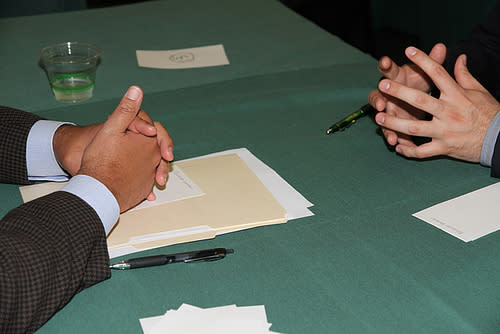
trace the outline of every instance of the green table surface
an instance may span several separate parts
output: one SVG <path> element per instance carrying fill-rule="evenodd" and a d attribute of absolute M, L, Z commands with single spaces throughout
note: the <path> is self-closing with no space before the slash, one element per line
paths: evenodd
<path fill-rule="evenodd" d="M 145 91 L 143 106 L 153 118 L 162 122 L 174 138 L 176 160 L 234 148 L 247 147 L 313 203 L 315 216 L 219 236 L 214 239 L 160 248 L 140 253 L 150 255 L 216 247 L 234 248 L 235 253 L 222 261 L 189 265 L 182 264 L 113 273 L 112 278 L 78 294 L 41 329 L 38 333 L 141 333 L 139 318 L 159 315 L 184 303 L 205 307 L 228 305 L 264 305 L 273 330 L 286 333 L 500 333 L 500 233 L 493 233 L 468 244 L 410 215 L 432 205 L 496 182 L 485 167 L 445 158 L 417 161 L 402 158 L 388 148 L 371 118 L 363 118 L 348 130 L 328 137 L 324 132 L 331 124 L 363 104 L 378 80 L 376 61 L 300 17 L 276 1 L 266 0 L 164 0 L 104 9 L 0 20 L 1 103 L 35 112 L 47 118 L 88 124 L 105 120 L 129 84 L 139 84 Z M 37 51 L 44 45 L 67 40 L 84 40 L 101 46 L 104 50 L 98 71 L 95 97 L 81 104 L 63 104 L 54 100 L 43 72 L 37 65 Z M 223 43 L 230 61 L 228 66 L 183 70 L 156 70 L 137 67 L 135 49 L 175 49 L 209 45 Z M 17 185 L 0 185 L 1 215 L 22 203 Z"/>

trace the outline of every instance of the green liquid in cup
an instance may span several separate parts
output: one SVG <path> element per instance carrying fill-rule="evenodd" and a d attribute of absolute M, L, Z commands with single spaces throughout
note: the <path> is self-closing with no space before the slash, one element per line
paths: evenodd
<path fill-rule="evenodd" d="M 80 102 L 91 98 L 93 93 L 94 85 L 93 77 L 88 73 L 73 73 L 69 74 L 62 74 L 56 75 L 52 78 L 51 85 L 53 91 L 56 99 L 63 102 Z"/>

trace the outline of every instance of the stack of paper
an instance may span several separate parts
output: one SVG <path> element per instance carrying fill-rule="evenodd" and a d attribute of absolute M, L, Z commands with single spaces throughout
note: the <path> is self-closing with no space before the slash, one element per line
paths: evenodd
<path fill-rule="evenodd" d="M 143 250 L 185 242 L 211 238 L 221 234 L 265 225 L 283 223 L 289 220 L 313 215 L 309 208 L 313 204 L 308 201 L 275 172 L 247 150 L 243 148 L 221 152 L 200 157 L 174 162 L 165 190 L 155 189 L 157 200 L 153 202 L 144 202 L 135 208 L 121 215 L 118 223 L 108 236 L 108 248 L 111 258 Z M 46 183 L 19 188 L 25 202 L 59 189 L 63 184 Z"/>
<path fill-rule="evenodd" d="M 272 324 L 268 323 L 264 306 L 253 306 L 239 307 L 233 305 L 204 309 L 186 304 L 184 304 L 177 310 L 169 310 L 162 316 L 153 317 L 140 319 L 140 321 L 144 334 L 183 333 L 212 334 L 251 334 L 272 333 L 279 334 L 269 330 Z"/>

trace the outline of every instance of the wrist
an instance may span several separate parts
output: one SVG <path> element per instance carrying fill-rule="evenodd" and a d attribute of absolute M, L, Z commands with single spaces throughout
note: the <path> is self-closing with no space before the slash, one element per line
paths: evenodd
<path fill-rule="evenodd" d="M 89 177 L 94 179 L 102 184 L 113 196 L 118 206 L 120 212 L 125 211 L 123 201 L 125 200 L 120 196 L 121 192 L 117 190 L 116 180 L 113 180 L 113 176 L 109 174 L 110 171 L 98 167 L 92 166 L 87 166 L 83 165 L 79 170 L 76 176 L 80 176 Z"/>
<path fill-rule="evenodd" d="M 58 164 L 67 172 L 66 168 L 64 167 L 67 163 L 66 162 L 68 155 L 69 157 L 68 150 L 68 145 L 69 139 L 71 135 L 71 128 L 75 128 L 75 126 L 68 124 L 64 124 L 58 128 L 54 134 L 52 144 L 55 158 Z"/>
<path fill-rule="evenodd" d="M 55 158 L 58 164 L 69 174 L 73 176 L 77 173 L 80 168 L 83 154 L 85 150 L 99 129 L 101 124 L 97 124 L 81 127 L 83 126 L 66 125 L 59 127 L 53 137 L 53 149 Z"/>

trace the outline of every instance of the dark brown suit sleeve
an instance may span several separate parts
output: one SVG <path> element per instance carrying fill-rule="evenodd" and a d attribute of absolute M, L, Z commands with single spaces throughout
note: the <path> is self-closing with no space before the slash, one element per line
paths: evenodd
<path fill-rule="evenodd" d="M 6 183 L 25 184 L 29 183 L 27 176 L 26 157 L 26 143 L 29 132 L 34 123 L 42 118 L 35 115 L 8 107 L 0 106 L 0 183 Z"/>
<path fill-rule="evenodd" d="M 71 300 L 74 295 L 83 289 L 110 277 L 109 260 L 104 229 L 98 215 L 84 200 L 62 190 L 22 205 L 9 212 L 0 222 L 0 333 L 31 333 L 40 327 L 55 313 Z M 25 160 L 25 148 L 27 135 L 32 125 L 38 118 L 30 114 L 0 108 L 0 122 L 2 129 L 9 129 L 11 137 L 6 141 L 0 141 L 0 174 L 3 182 L 27 182 Z M 13 123 L 12 127 L 7 126 L 6 120 Z M 16 167 L 24 171 L 20 174 Z M 5 134 L 1 132 L 0 137 L 4 138 Z"/>

